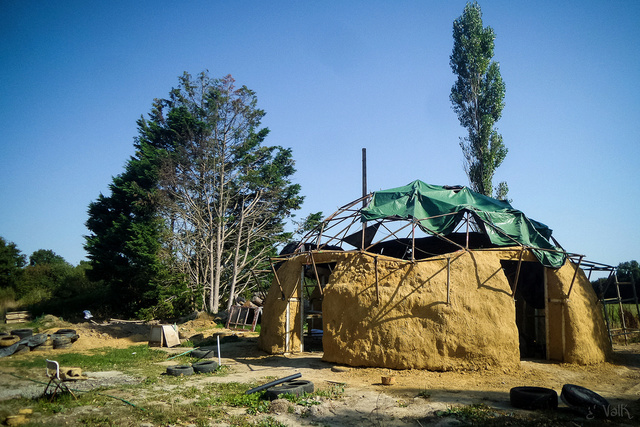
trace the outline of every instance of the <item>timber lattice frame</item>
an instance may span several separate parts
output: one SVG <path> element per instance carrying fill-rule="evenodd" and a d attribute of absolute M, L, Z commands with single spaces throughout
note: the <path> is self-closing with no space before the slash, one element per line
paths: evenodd
<path fill-rule="evenodd" d="M 317 278 L 317 271 L 313 256 L 314 253 L 336 251 L 335 246 L 340 247 L 342 252 L 357 252 L 373 257 L 376 267 L 379 258 L 387 258 L 388 255 L 372 252 L 372 248 L 389 241 L 403 242 L 406 247 L 405 253 L 410 255 L 406 258 L 391 257 L 398 261 L 410 263 L 428 262 L 435 256 L 448 255 L 447 276 L 447 303 L 450 304 L 449 295 L 451 285 L 449 275 L 451 254 L 472 250 L 494 250 L 518 252 L 518 265 L 512 293 L 514 298 L 518 284 L 520 269 L 525 252 L 535 249 L 541 251 L 564 253 L 568 260 L 577 266 L 568 293 L 561 298 L 569 301 L 579 267 L 591 276 L 591 271 L 607 269 L 615 271 L 615 267 L 584 260 L 584 255 L 566 252 L 552 235 L 551 240 L 560 250 L 534 248 L 521 244 L 490 223 L 486 222 L 470 209 L 465 211 L 463 219 L 457 226 L 453 233 L 463 233 L 465 237 L 462 243 L 422 226 L 421 221 L 457 214 L 450 213 L 424 218 L 408 218 L 392 217 L 375 220 L 371 225 L 361 219 L 361 209 L 369 204 L 374 193 L 370 193 L 341 207 L 321 222 L 316 228 L 305 235 L 292 253 L 279 255 L 270 259 L 272 271 L 275 275 L 275 279 L 282 291 L 277 272 L 276 265 L 292 257 L 306 253 L 309 257 L 311 265 Z M 473 248 L 470 244 L 471 233 L 486 232 L 487 227 L 513 242 L 513 247 L 494 247 Z M 435 237 L 457 249 L 453 252 L 432 254 L 421 252 L 416 247 L 416 236 Z M 611 329 L 609 320 L 605 311 L 605 318 L 610 337 L 617 333 L 624 336 L 626 341 L 628 334 L 639 330 L 632 330 L 624 325 L 621 331 Z M 640 308 L 636 294 L 635 301 L 640 321 Z M 611 302 L 601 299 L 604 308 Z M 376 269 L 376 291 L 378 292 L 377 268 Z M 352 249 L 343 249 L 344 244 L 350 245 Z M 615 302 L 621 304 L 618 297 Z M 285 299 L 284 291 L 281 298 Z M 380 234 L 379 239 L 373 239 Z M 417 259 L 416 254 L 422 255 Z"/>

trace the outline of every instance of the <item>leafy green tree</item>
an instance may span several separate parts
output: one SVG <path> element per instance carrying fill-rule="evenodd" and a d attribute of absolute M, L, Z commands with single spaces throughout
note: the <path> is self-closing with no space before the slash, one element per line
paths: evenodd
<path fill-rule="evenodd" d="M 21 272 L 22 267 L 26 264 L 26 256 L 20 252 L 15 243 L 11 242 L 7 242 L 4 238 L 0 237 L 0 287 L 4 288 L 15 287 L 15 283 Z"/>
<path fill-rule="evenodd" d="M 51 250 L 41 249 L 33 252 L 29 259 L 29 265 L 23 268 L 23 273 L 16 287 L 17 295 L 25 305 L 29 305 L 53 298 L 65 290 L 67 281 L 73 270 L 73 266 L 66 262 L 62 256 L 56 254 Z"/>
<path fill-rule="evenodd" d="M 162 289 L 175 284 L 175 280 L 162 260 L 162 243 L 167 231 L 163 218 L 158 214 L 157 195 L 157 187 L 159 164 L 157 150 L 144 144 L 136 144 L 136 153 L 127 163 L 123 173 L 115 177 L 109 187 L 111 193 L 107 196 L 100 194 L 97 200 L 89 205 L 89 216 L 86 225 L 91 234 L 85 237 L 85 245 L 91 265 L 87 272 L 89 279 L 93 281 L 102 281 L 109 289 L 110 300 L 105 302 L 110 304 L 113 310 L 126 315 L 134 315 L 140 310 L 158 303 Z"/>
<path fill-rule="evenodd" d="M 637 288 L 640 288 L 640 266 L 638 262 L 634 260 L 626 262 L 620 263 L 617 268 L 618 276 L 618 280 L 622 282 L 631 282 L 635 283 Z M 640 298 L 640 293 L 638 295 Z"/>
<path fill-rule="evenodd" d="M 322 222 L 323 216 L 323 211 L 318 211 L 320 212 L 311 213 L 305 218 L 301 221 L 292 221 L 296 227 L 293 234 L 297 236 L 302 239 L 306 234 L 314 230 L 319 227 Z"/>
<path fill-rule="evenodd" d="M 57 255 L 53 250 L 47 250 L 41 249 L 32 253 L 32 254 L 29 258 L 29 265 L 32 266 L 47 264 L 68 264 L 61 255 Z"/>
<path fill-rule="evenodd" d="M 284 222 L 302 202 L 299 185 L 291 183 L 290 177 L 295 171 L 291 150 L 276 146 L 263 146 L 269 130 L 260 126 L 265 111 L 258 108 L 256 94 L 245 86 L 237 87 L 231 75 L 216 80 L 203 73 L 194 78 L 186 72 L 180 79 L 180 85 L 171 92 L 168 99 L 156 100 L 149 119 L 139 121 L 140 134 L 139 142 L 166 152 L 159 185 L 163 195 L 163 214 L 171 232 L 172 242 L 167 246 L 181 272 L 188 278 L 191 292 L 200 296 L 207 309 L 215 314 L 225 300 L 230 304 L 250 275 L 250 271 L 274 251 L 273 244 L 285 239 Z"/>
<path fill-rule="evenodd" d="M 15 243 L 11 242 L 7 242 L 4 238 L 0 237 L 0 301 L 13 300 L 16 296 L 15 291 L 22 274 L 22 269 L 26 263 L 26 256 L 20 252 Z"/>
<path fill-rule="evenodd" d="M 291 183 L 290 177 L 295 171 L 291 150 L 262 144 L 270 131 L 259 126 L 265 112 L 258 108 L 255 93 L 244 86 L 238 88 L 231 76 L 213 80 L 205 72 L 194 78 L 185 72 L 167 99 L 156 99 L 149 115 L 138 120 L 138 135 L 135 140 L 136 154 L 127 164 L 125 172 L 114 179 L 109 197 L 101 195 L 89 208 L 87 226 L 91 232 L 85 244 L 92 266 L 90 278 L 103 280 L 118 299 L 118 305 L 145 315 L 158 315 L 158 310 L 171 311 L 176 307 L 205 308 L 215 314 L 224 301 L 231 302 L 236 294 L 244 291 L 251 270 L 273 252 L 275 242 L 285 239 L 284 222 L 301 203 L 300 186 Z"/>
<path fill-rule="evenodd" d="M 508 151 L 503 142 L 502 137 L 495 128 L 495 124 L 500 118 L 504 107 L 505 85 L 501 76 L 498 63 L 493 61 L 495 33 L 491 27 L 483 27 L 482 13 L 478 2 L 466 4 L 463 14 L 453 22 L 454 47 L 450 58 L 450 65 L 457 79 L 451 90 L 450 98 L 461 125 L 467 129 L 468 133 L 460 142 L 465 160 L 465 169 L 472 189 L 488 196 L 494 196 L 493 178 L 495 171 L 505 159 Z M 509 188 L 505 182 L 501 182 L 495 189 L 496 198 L 505 199 Z"/>

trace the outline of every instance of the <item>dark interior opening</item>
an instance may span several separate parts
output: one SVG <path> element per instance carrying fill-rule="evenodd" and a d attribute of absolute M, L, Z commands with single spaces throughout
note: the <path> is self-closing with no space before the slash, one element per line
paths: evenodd
<path fill-rule="evenodd" d="M 323 295 L 320 289 L 324 290 L 329 278 L 335 267 L 336 263 L 316 263 L 315 268 L 315 272 L 313 265 L 305 265 L 304 270 L 303 297 L 304 317 L 305 323 L 303 327 L 304 334 L 303 341 L 305 351 L 323 351 L 322 341 L 323 333 L 323 324 L 322 311 Z M 320 286 L 318 286 L 318 278 L 320 282 Z"/>
<path fill-rule="evenodd" d="M 412 248 L 415 241 L 415 248 L 414 259 L 418 260 L 453 252 L 460 250 L 460 247 L 467 247 L 467 233 L 453 233 L 445 236 L 449 241 L 443 239 L 436 236 L 421 237 L 414 240 L 410 238 L 404 238 L 380 242 L 367 249 L 368 252 L 381 254 L 387 256 L 402 259 L 412 259 Z M 495 246 L 490 241 L 488 236 L 484 233 L 470 232 L 468 235 L 468 249 L 494 248 Z"/>
<path fill-rule="evenodd" d="M 544 278 L 544 268 L 539 262 L 522 262 L 520 269 L 515 296 L 516 318 L 516 324 L 519 332 L 520 352 L 521 358 L 546 359 L 546 340 Z M 501 265 L 513 291 L 518 267 L 518 261 L 501 260 Z"/>

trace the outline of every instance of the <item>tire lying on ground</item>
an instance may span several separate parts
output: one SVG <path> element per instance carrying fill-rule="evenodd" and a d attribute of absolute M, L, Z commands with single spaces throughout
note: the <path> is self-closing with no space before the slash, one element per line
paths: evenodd
<path fill-rule="evenodd" d="M 11 335 L 14 335 L 19 337 L 22 339 L 30 336 L 33 335 L 33 330 L 28 328 L 23 328 L 21 329 L 16 329 L 11 331 Z"/>
<path fill-rule="evenodd" d="M 53 335 L 51 336 L 53 348 L 56 349 L 62 349 L 69 348 L 73 345 L 72 344 L 71 338 L 67 337 L 68 336 L 57 335 Z"/>
<path fill-rule="evenodd" d="M 277 399 L 279 395 L 284 394 L 290 394 L 298 397 L 303 395 L 305 393 L 312 393 L 314 390 L 314 386 L 311 381 L 303 380 L 292 380 L 294 381 L 289 381 L 277 386 L 272 387 L 268 389 L 265 394 L 265 397 L 270 400 Z"/>
<path fill-rule="evenodd" d="M 598 394 L 584 387 L 571 384 L 565 384 L 562 389 L 561 396 L 562 401 L 574 411 L 583 415 L 592 415 L 600 418 L 605 417 L 609 408 L 609 402 L 604 398 Z"/>
<path fill-rule="evenodd" d="M 61 329 L 52 334 L 52 337 L 64 336 L 70 338 L 70 339 L 72 343 L 76 341 L 79 337 L 79 336 L 76 331 L 77 330 L 69 329 Z"/>
<path fill-rule="evenodd" d="M 177 376 L 186 375 L 184 376 L 193 375 L 194 371 L 194 370 L 191 366 L 187 365 L 174 365 L 176 366 L 171 366 L 167 367 L 167 373 L 168 375 Z"/>
<path fill-rule="evenodd" d="M 510 390 L 510 402 L 515 408 L 534 410 L 535 409 L 557 409 L 558 405 L 558 396 L 556 391 L 552 389 L 539 387 L 515 387 Z"/>
<path fill-rule="evenodd" d="M 0 339 L 0 347 L 8 347 L 13 345 L 20 341 L 20 337 L 13 335 L 8 335 L 6 336 L 1 336 Z"/>
<path fill-rule="evenodd" d="M 197 373 L 209 373 L 213 372 L 217 370 L 219 366 L 217 362 L 212 360 L 208 360 L 206 361 L 202 361 L 193 363 L 192 366 L 193 370 Z"/>
<path fill-rule="evenodd" d="M 199 359 L 208 358 L 212 358 L 216 356 L 216 354 L 215 350 L 201 349 L 194 349 L 190 354 L 191 356 Z"/>

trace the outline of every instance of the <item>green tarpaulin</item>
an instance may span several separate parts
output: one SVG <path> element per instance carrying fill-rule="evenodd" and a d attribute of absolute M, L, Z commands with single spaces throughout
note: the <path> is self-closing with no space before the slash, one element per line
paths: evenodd
<path fill-rule="evenodd" d="M 561 250 L 550 243 L 551 231 L 546 225 L 528 218 L 522 212 L 515 209 L 507 202 L 494 199 L 473 191 L 465 187 L 447 187 L 432 185 L 417 180 L 407 185 L 392 189 L 374 192 L 373 197 L 367 207 L 361 210 L 361 221 L 398 218 L 418 220 L 419 225 L 426 233 L 446 235 L 452 233 L 464 216 L 465 212 L 470 212 L 482 221 L 475 221 L 484 228 L 492 243 L 498 246 L 517 246 L 515 242 L 531 248 L 541 263 L 548 267 L 558 268 L 563 265 L 566 257 L 564 252 L 548 251 L 544 249 L 559 251 Z"/>

